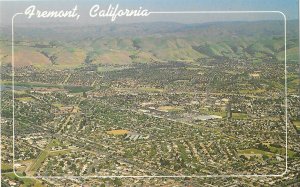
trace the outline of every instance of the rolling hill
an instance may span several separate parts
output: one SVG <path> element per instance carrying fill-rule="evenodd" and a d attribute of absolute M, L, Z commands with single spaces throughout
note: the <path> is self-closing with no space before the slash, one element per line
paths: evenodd
<path fill-rule="evenodd" d="M 79 27 L 49 27 L 46 32 L 46 28 L 21 27 L 16 34 L 15 51 L 15 62 L 16 66 L 32 65 L 42 67 L 72 68 L 88 64 L 111 64 L 126 65 L 134 63 L 145 63 L 171 61 L 185 61 L 189 62 L 204 58 L 246 58 L 252 60 L 260 59 L 258 60 L 270 59 L 280 61 L 284 60 L 284 46 L 283 23 L 279 21 L 259 21 L 255 22 L 230 22 L 198 24 L 160 23 L 151 23 L 119 25 L 109 25 L 105 27 L 92 26 L 83 28 Z M 298 38 L 297 21 L 288 21 L 288 28 L 287 55 L 288 61 L 298 61 Z M 3 63 L 11 63 L 11 46 L 9 38 L 9 29 L 5 28 L 1 28 L 3 35 L 1 39 L 1 43 L 0 47 L 1 51 L 0 56 Z"/>

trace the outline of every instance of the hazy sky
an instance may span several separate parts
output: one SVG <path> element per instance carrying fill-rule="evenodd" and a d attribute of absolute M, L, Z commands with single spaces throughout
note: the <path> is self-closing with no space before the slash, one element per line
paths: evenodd
<path fill-rule="evenodd" d="M 80 25 L 85 24 L 97 24 L 110 23 L 110 18 L 89 18 L 89 10 L 94 4 L 99 4 L 102 9 L 106 10 L 109 4 L 115 5 L 119 3 L 120 9 L 129 8 L 129 9 L 142 7 L 151 11 L 231 11 L 281 11 L 286 15 L 288 19 L 298 19 L 298 0 L 117 0 L 82 0 L 73 1 L 69 0 L 61 1 L 46 0 L 38 1 L 22 1 L 0 1 L 1 9 L 1 25 L 9 25 L 11 21 L 11 17 L 18 12 L 23 12 L 29 5 L 36 5 L 38 9 L 45 10 L 70 10 L 76 5 L 78 5 L 80 19 L 77 21 L 70 19 L 24 19 L 24 16 L 18 16 L 15 23 L 22 24 L 31 24 L 54 22 L 66 22 L 75 23 Z M 267 20 L 282 19 L 281 14 L 269 13 L 265 13 L 263 14 L 187 14 L 159 14 L 141 18 L 119 18 L 115 23 L 143 22 L 154 21 L 166 21 L 188 23 L 199 23 L 217 21 L 253 20 Z"/>

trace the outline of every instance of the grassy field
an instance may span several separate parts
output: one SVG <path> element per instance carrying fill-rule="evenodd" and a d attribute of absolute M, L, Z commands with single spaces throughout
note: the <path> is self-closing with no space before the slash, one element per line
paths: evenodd
<path fill-rule="evenodd" d="M 264 155 L 270 157 L 274 154 L 266 151 L 265 151 L 253 148 L 251 149 L 240 150 L 237 152 L 241 155 L 253 154 L 256 155 Z"/>
<path fill-rule="evenodd" d="M 44 83 L 20 82 L 15 82 L 14 85 L 17 86 L 33 88 L 35 87 L 48 88 L 56 88 L 65 89 L 69 91 L 71 93 L 77 93 L 84 92 L 88 91 L 92 89 L 92 87 L 86 86 L 67 86 L 51 84 Z M 9 81 L 2 81 L 1 84 L 9 86 L 11 86 L 12 83 Z"/>
<path fill-rule="evenodd" d="M 237 119 L 241 120 L 244 119 L 248 119 L 248 115 L 245 113 L 232 113 L 232 117 L 233 119 Z"/>
<path fill-rule="evenodd" d="M 46 150 L 44 150 L 40 153 L 36 159 L 30 167 L 29 169 L 29 173 L 30 173 L 34 174 L 41 166 L 42 164 L 49 155 L 50 151 L 51 148 L 56 145 L 59 145 L 59 142 L 56 140 L 52 140 L 45 149 Z"/>
<path fill-rule="evenodd" d="M 18 178 L 15 174 L 11 172 L 12 173 L 6 173 L 2 175 L 5 176 L 10 179 L 12 180 L 19 181 L 21 183 L 20 187 L 44 187 L 44 186 L 41 181 L 40 181 L 36 179 L 26 178 L 27 179 L 22 178 Z M 23 176 L 23 174 L 22 173 L 18 173 L 17 172 L 18 176 Z"/>
<path fill-rule="evenodd" d="M 32 97 L 22 97 L 20 98 L 16 98 L 16 100 L 23 102 L 28 102 L 34 100 Z"/>
<path fill-rule="evenodd" d="M 270 157 L 277 154 L 284 156 L 286 151 L 284 147 L 281 147 L 281 148 L 268 145 L 267 145 L 270 151 L 264 151 L 259 149 L 251 148 L 252 149 L 239 150 L 238 153 L 242 155 L 252 154 L 255 155 L 264 155 Z M 289 150 L 287 151 L 289 159 L 290 158 L 292 158 L 296 156 L 296 152 Z"/>
<path fill-rule="evenodd" d="M 13 169 L 13 167 L 11 163 L 1 163 L 1 171 L 4 172 L 9 171 Z"/>
<path fill-rule="evenodd" d="M 199 112 L 203 115 L 216 115 L 224 117 L 226 117 L 226 111 L 214 111 L 204 107 L 203 107 L 199 109 Z"/>
<path fill-rule="evenodd" d="M 299 132 L 300 128 L 300 120 L 296 120 L 294 121 L 293 122 L 293 123 Z"/>
<path fill-rule="evenodd" d="M 47 157 L 48 155 L 48 150 L 44 150 L 44 152 L 43 150 L 35 161 L 30 167 L 29 171 L 33 173 L 35 173 L 42 164 Z"/>
<path fill-rule="evenodd" d="M 285 155 L 286 151 L 286 149 L 284 147 L 282 148 L 275 147 L 268 145 L 268 147 L 272 153 L 276 154 Z M 291 158 L 295 157 L 296 156 L 296 152 L 289 150 L 287 150 L 288 157 Z"/>

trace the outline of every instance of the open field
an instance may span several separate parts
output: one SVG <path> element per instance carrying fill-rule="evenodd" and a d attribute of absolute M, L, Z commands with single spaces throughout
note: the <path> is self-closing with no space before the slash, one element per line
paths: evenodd
<path fill-rule="evenodd" d="M 22 97 L 20 98 L 16 98 L 16 100 L 23 102 L 28 102 L 34 100 L 32 97 Z"/>
<path fill-rule="evenodd" d="M 248 119 L 249 118 L 247 114 L 245 113 L 237 113 L 233 112 L 232 114 L 232 118 L 235 119 Z"/>
<path fill-rule="evenodd" d="M 44 187 L 44 186 L 41 181 L 40 181 L 36 179 L 32 179 L 24 178 L 26 179 L 20 178 L 19 178 L 13 173 L 4 173 L 6 174 L 2 174 L 6 177 L 12 180 L 18 181 L 22 182 L 21 183 L 20 187 L 30 187 L 28 186 L 37 187 Z M 20 176 L 25 176 L 21 173 L 16 173 Z"/>
<path fill-rule="evenodd" d="M 260 155 L 260 156 L 264 155 L 269 157 L 273 156 L 273 153 L 272 153 L 265 151 L 257 149 L 252 148 L 252 149 L 239 150 L 238 153 L 241 155 Z"/>
<path fill-rule="evenodd" d="M 295 120 L 297 121 L 293 121 L 293 123 L 298 130 L 300 130 L 300 120 Z"/>
<path fill-rule="evenodd" d="M 105 133 L 112 135 L 123 135 L 129 133 L 129 131 L 127 130 L 123 130 L 119 129 L 121 130 L 114 130 L 108 131 Z"/>
<path fill-rule="evenodd" d="M 270 146 L 268 146 L 271 152 L 275 154 L 285 155 L 286 154 L 286 150 L 285 148 L 281 148 Z M 294 158 L 296 156 L 296 152 L 292 151 L 288 149 L 287 151 L 289 159 L 290 158 Z"/>
<path fill-rule="evenodd" d="M 12 164 L 8 163 L 1 163 L 1 172 L 3 173 L 7 172 L 11 172 L 13 169 L 13 168 Z"/>
<path fill-rule="evenodd" d="M 52 140 L 47 146 L 38 156 L 29 168 L 28 172 L 32 174 L 34 174 L 40 167 L 45 160 L 49 155 L 50 153 L 50 149 L 54 146 L 59 144 L 60 143 L 56 140 Z"/>

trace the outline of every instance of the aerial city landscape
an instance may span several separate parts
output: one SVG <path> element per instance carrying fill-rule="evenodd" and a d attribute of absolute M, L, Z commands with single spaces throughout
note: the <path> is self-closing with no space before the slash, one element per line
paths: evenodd
<path fill-rule="evenodd" d="M 288 21 L 289 28 L 287 34 L 286 48 L 287 56 L 285 64 L 285 40 L 282 21 L 222 22 L 218 23 L 188 24 L 170 22 L 134 23 L 103 27 L 93 26 L 82 28 L 63 26 L 44 28 L 19 27 L 14 40 L 14 60 L 12 64 L 10 30 L 3 26 L 0 45 L 1 53 L 1 112 L 2 186 L 120 186 L 277 186 L 300 185 L 300 121 L 298 20 Z M 235 176 L 248 176 L 265 175 L 274 177 L 217 177 L 230 175 Z"/>

